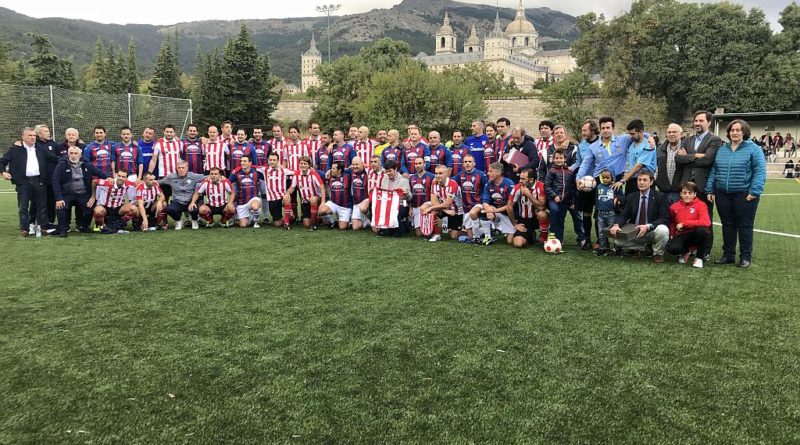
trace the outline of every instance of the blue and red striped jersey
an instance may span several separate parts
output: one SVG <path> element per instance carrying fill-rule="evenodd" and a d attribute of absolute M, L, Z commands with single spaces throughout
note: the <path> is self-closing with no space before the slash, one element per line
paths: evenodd
<path fill-rule="evenodd" d="M 254 165 L 257 166 L 263 167 L 268 165 L 268 157 L 271 151 L 271 146 L 267 140 L 262 139 L 261 141 L 253 140 L 251 145 L 253 149 L 254 159 L 252 160 Z"/>
<path fill-rule="evenodd" d="M 484 186 L 482 198 L 482 203 L 489 204 L 498 207 L 504 207 L 509 201 L 515 185 L 510 179 L 503 177 L 499 184 L 495 184 L 494 182 L 490 181 Z"/>
<path fill-rule="evenodd" d="M 260 196 L 260 181 L 265 181 L 263 174 L 259 172 L 254 168 L 250 168 L 247 173 L 243 169 L 239 168 L 230 175 L 228 179 L 232 183 L 236 196 L 237 204 L 242 205 L 247 203 L 252 199 Z"/>
<path fill-rule="evenodd" d="M 139 166 L 142 162 L 142 156 L 140 151 L 136 145 L 132 142 L 126 145 L 122 142 L 118 142 L 115 146 L 111 156 L 117 171 L 122 170 L 127 171 L 129 175 L 138 175 Z"/>
<path fill-rule="evenodd" d="M 320 144 L 320 146 L 314 153 L 314 160 L 313 158 L 314 163 L 313 168 L 320 170 L 325 170 L 328 165 L 329 155 L 327 147 Z"/>
<path fill-rule="evenodd" d="M 431 173 L 435 173 L 435 168 L 440 164 L 446 165 L 448 167 L 452 167 L 453 163 L 453 159 L 452 152 L 443 145 L 441 144 L 437 147 L 431 147 L 430 150 L 429 169 L 428 169 Z"/>
<path fill-rule="evenodd" d="M 418 208 L 424 203 L 430 200 L 431 187 L 435 178 L 434 174 L 426 171 L 421 175 L 416 173 L 412 174 L 408 177 L 412 196 L 411 200 L 413 208 Z"/>
<path fill-rule="evenodd" d="M 229 150 L 230 154 L 229 159 L 229 171 L 232 171 L 240 167 L 241 163 L 241 158 L 246 155 L 250 157 L 251 162 L 255 162 L 255 158 L 253 154 L 253 147 L 247 142 L 240 143 L 236 142 L 229 146 Z"/>
<path fill-rule="evenodd" d="M 452 153 L 452 172 L 451 176 L 455 177 L 461 173 L 463 169 L 463 157 L 470 153 L 467 148 L 462 145 L 457 147 L 453 146 L 451 151 Z"/>
<path fill-rule="evenodd" d="M 415 146 L 403 150 L 403 162 L 407 172 L 411 175 L 415 170 L 414 163 L 417 157 L 422 157 L 425 159 L 425 170 L 428 170 L 429 166 L 430 153 L 429 146 L 419 141 Z"/>
<path fill-rule="evenodd" d="M 352 198 L 350 190 L 350 179 L 348 175 L 344 174 L 338 177 L 331 174 L 327 181 L 327 190 L 329 194 L 329 200 L 339 206 L 346 207 L 352 207 Z"/>
<path fill-rule="evenodd" d="M 348 169 L 345 174 L 349 176 L 349 179 L 351 188 L 352 202 L 358 204 L 362 202 L 368 198 L 368 172 L 362 169 L 359 173 L 352 170 Z"/>
<path fill-rule="evenodd" d="M 355 152 L 350 144 L 346 143 L 340 146 L 335 144 L 329 154 L 327 169 L 330 170 L 335 162 L 344 162 L 345 168 L 349 168 L 350 164 L 352 160 L 355 156 Z"/>
<path fill-rule="evenodd" d="M 187 162 L 189 171 L 194 173 L 201 174 L 204 172 L 202 145 L 202 141 L 198 139 L 193 140 L 188 138 L 183 140 L 184 146 L 181 155 L 182 159 Z"/>
<path fill-rule="evenodd" d="M 395 162 L 398 166 L 398 170 L 402 173 L 407 173 L 403 164 L 403 150 L 402 146 L 390 146 L 385 147 L 381 154 L 381 166 L 385 165 L 386 161 L 391 160 Z"/>
<path fill-rule="evenodd" d="M 95 141 L 84 147 L 83 157 L 85 161 L 91 163 L 96 168 L 105 174 L 109 176 L 111 175 L 111 165 L 113 149 L 113 142 L 108 141 L 99 142 Z"/>
<path fill-rule="evenodd" d="M 469 173 L 464 170 L 456 176 L 454 178 L 461 188 L 465 212 L 469 211 L 476 205 L 481 203 L 481 196 L 485 185 L 488 181 L 488 177 L 481 171 L 473 168 L 473 171 Z"/>
<path fill-rule="evenodd" d="M 506 141 L 502 139 L 494 139 L 492 140 L 488 140 L 484 148 L 484 157 L 485 165 L 487 169 L 490 164 L 495 162 L 499 162 L 504 152 L 506 144 Z"/>

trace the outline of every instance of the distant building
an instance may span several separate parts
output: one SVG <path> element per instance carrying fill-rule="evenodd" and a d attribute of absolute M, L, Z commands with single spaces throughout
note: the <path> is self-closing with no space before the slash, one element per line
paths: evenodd
<path fill-rule="evenodd" d="M 304 93 L 311 87 L 319 86 L 319 79 L 315 71 L 322 61 L 322 53 L 317 49 L 314 35 L 313 32 L 309 50 L 304 53 L 301 57 L 301 88 Z"/>
<path fill-rule="evenodd" d="M 473 24 L 470 34 L 463 46 L 463 52 L 459 53 L 457 49 L 457 37 L 450 23 L 449 17 L 446 11 L 443 24 L 435 36 L 435 54 L 430 56 L 424 53 L 417 54 L 416 59 L 425 63 L 432 71 L 439 72 L 451 67 L 463 67 L 473 63 L 486 64 L 491 70 L 502 72 L 507 81 L 513 80 L 517 87 L 524 91 L 529 91 L 537 81 L 546 79 L 557 80 L 577 68 L 577 63 L 571 55 L 570 49 L 543 51 L 540 46 L 539 35 L 532 23 L 527 20 L 524 8 L 520 0 L 515 19 L 502 31 L 498 10 L 493 29 L 482 43 Z"/>

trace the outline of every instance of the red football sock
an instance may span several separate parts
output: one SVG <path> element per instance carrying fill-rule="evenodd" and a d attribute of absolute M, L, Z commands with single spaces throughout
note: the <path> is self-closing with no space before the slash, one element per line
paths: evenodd
<path fill-rule="evenodd" d="M 310 210 L 310 217 L 313 224 L 317 224 L 318 220 L 318 205 L 312 204 L 311 203 Z"/>
<path fill-rule="evenodd" d="M 433 223 L 433 231 L 432 231 L 434 235 L 439 235 L 440 233 L 439 220 L 440 219 L 435 217 Z"/>
<path fill-rule="evenodd" d="M 162 225 L 166 220 L 167 215 L 165 211 L 160 211 L 162 212 L 158 212 L 156 216 L 156 224 L 158 225 Z"/>
<path fill-rule="evenodd" d="M 286 203 L 288 204 L 284 204 L 284 209 L 283 222 L 285 226 L 288 226 L 290 223 L 292 215 L 292 207 L 291 203 Z"/>
<path fill-rule="evenodd" d="M 95 213 L 94 216 L 95 225 L 98 227 L 100 227 L 104 226 L 104 222 L 105 218 L 104 215 L 97 213 Z"/>
<path fill-rule="evenodd" d="M 207 223 L 212 224 L 213 224 L 213 217 L 211 213 L 209 212 L 210 213 L 201 214 L 201 216 Z"/>
<path fill-rule="evenodd" d="M 227 223 L 234 215 L 234 213 L 232 212 L 224 211 L 220 221 L 223 224 Z"/>

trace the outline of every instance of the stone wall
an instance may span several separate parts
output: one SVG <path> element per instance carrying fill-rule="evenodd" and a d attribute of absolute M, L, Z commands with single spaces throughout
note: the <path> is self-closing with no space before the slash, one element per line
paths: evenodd
<path fill-rule="evenodd" d="M 306 123 L 310 120 L 312 113 L 312 109 L 316 102 L 312 100 L 281 100 L 276 109 L 272 114 L 271 117 L 277 121 L 284 123 L 291 122 L 296 120 L 301 122 Z"/>

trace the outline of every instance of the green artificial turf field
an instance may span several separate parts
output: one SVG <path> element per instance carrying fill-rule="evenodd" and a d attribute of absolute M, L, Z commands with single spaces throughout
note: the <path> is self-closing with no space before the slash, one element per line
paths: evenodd
<path fill-rule="evenodd" d="M 0 444 L 90 444 L 453 443 L 717 444 L 796 443 L 800 442 L 800 308 L 798 273 L 800 239 L 757 233 L 751 269 L 710 265 L 699 271 L 670 258 L 663 266 L 630 258 L 600 258 L 576 250 L 568 221 L 566 253 L 551 257 L 538 249 L 516 250 L 506 245 L 472 246 L 449 241 L 430 243 L 413 238 L 387 239 L 365 234 L 324 230 L 220 229 L 34 239 L 18 237 L 15 194 L 0 192 L 0 239 L 4 259 L 0 268 Z M 800 235 L 800 182 L 771 180 L 758 210 L 756 228 Z M 720 255 L 721 233 L 717 226 L 714 257 Z M 0 191 L 12 190 L 6 181 Z"/>

